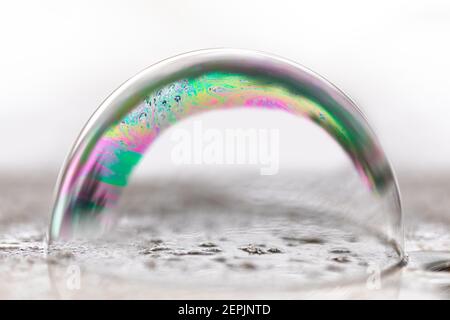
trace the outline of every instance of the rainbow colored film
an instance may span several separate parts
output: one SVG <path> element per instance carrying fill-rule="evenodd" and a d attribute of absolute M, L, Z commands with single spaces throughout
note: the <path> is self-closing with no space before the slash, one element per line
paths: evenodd
<path fill-rule="evenodd" d="M 189 67 L 157 81 L 162 85 L 142 85 L 137 94 L 123 94 L 116 100 L 117 112 L 100 125 L 95 124 L 96 119 L 91 119 L 91 135 L 76 145 L 63 171 L 53 215 L 53 219 L 50 232 L 53 239 L 70 237 L 89 225 L 102 224 L 107 216 L 103 213 L 115 205 L 124 187 L 126 187 L 133 169 L 139 162 L 153 142 L 163 130 L 191 115 L 210 110 L 236 108 L 255 108 L 280 110 L 299 116 L 308 118 L 324 129 L 341 145 L 368 186 L 375 192 L 383 193 L 385 189 L 393 184 L 394 179 L 389 165 L 375 137 L 357 108 L 348 108 L 352 104 L 342 93 L 314 74 L 307 73 L 304 81 L 296 81 L 292 75 L 303 71 L 287 65 L 270 65 L 271 70 L 279 70 L 275 72 L 245 67 L 239 68 L 244 63 L 236 59 L 236 63 L 219 63 L 196 68 Z M 295 69 L 285 73 L 285 68 Z"/>

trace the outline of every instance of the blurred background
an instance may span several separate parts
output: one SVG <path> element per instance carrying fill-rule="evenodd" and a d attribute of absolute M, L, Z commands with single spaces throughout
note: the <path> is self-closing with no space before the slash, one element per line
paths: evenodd
<path fill-rule="evenodd" d="M 0 2 L 0 205 L 0 297 L 54 297 L 48 286 L 48 265 L 65 267 L 65 263 L 85 261 L 72 253 L 78 248 L 63 252 L 53 260 L 42 258 L 56 176 L 68 151 L 86 121 L 107 96 L 125 81 L 148 66 L 180 53 L 207 48 L 229 47 L 264 51 L 296 61 L 326 78 L 351 97 L 367 116 L 399 177 L 405 216 L 406 249 L 412 258 L 402 275 L 401 297 L 450 297 L 450 279 L 448 275 L 450 239 L 449 191 L 450 187 L 450 80 L 450 2 L 434 0 L 377 1 L 345 0 L 338 1 L 188 0 L 126 0 L 31 1 L 17 0 Z M 353 202 L 356 195 L 344 188 L 349 176 L 337 179 L 325 179 L 313 189 L 299 172 L 351 164 L 337 144 L 315 125 L 284 113 L 234 110 L 200 115 L 203 127 L 217 129 L 259 128 L 279 130 L 279 175 L 271 177 L 231 175 L 217 170 L 203 177 L 178 175 L 187 166 L 176 166 L 170 158 L 174 145 L 167 133 L 158 139 L 138 170 L 137 177 L 168 173 L 163 179 L 146 179 L 146 184 L 130 186 L 122 207 L 140 217 L 151 211 L 147 230 L 140 220 L 125 220 L 125 226 L 137 235 L 114 260 L 107 272 L 123 272 L 123 282 L 114 283 L 120 290 L 113 290 L 91 279 L 92 288 L 106 288 L 104 292 L 82 290 L 80 297 L 112 297 L 111 291 L 121 297 L 140 293 L 144 296 L 166 297 L 159 291 L 143 293 L 128 282 L 128 274 L 143 275 L 170 282 L 175 274 L 186 279 L 183 267 L 190 267 L 204 280 L 203 272 L 217 272 L 219 280 L 226 279 L 221 268 L 225 260 L 210 260 L 207 250 L 215 249 L 208 242 L 199 250 L 197 237 L 187 244 L 178 228 L 192 227 L 195 234 L 210 231 L 224 250 L 214 252 L 227 257 L 228 275 L 265 275 L 265 260 L 256 260 L 244 243 L 260 243 L 259 234 L 252 238 L 245 223 L 266 223 L 268 229 L 273 228 L 269 219 L 259 219 L 262 213 L 287 220 L 287 228 L 304 226 L 294 221 L 289 206 L 317 194 L 328 200 L 336 195 Z M 323 249 L 325 274 L 354 273 L 353 265 L 365 272 L 365 265 L 355 264 L 352 257 L 330 262 L 328 251 Z M 223 229 L 228 222 L 235 231 L 244 218 L 244 236 L 231 236 L 234 242 L 223 242 L 211 227 L 214 223 Z M 290 247 L 284 234 L 276 234 L 276 238 L 262 239 L 288 253 L 297 245 L 304 249 L 304 242 Z M 191 261 L 188 251 L 174 267 L 170 264 L 174 254 L 180 260 L 176 242 L 188 249 L 192 245 Z M 297 261 L 285 260 L 289 276 L 301 269 Z M 161 259 L 152 256 L 152 245 L 167 245 Z M 98 257 L 103 270 L 102 255 L 88 249 L 86 262 Z M 179 124 L 174 128 L 193 130 L 193 118 Z M 164 230 L 166 220 L 177 228 L 172 235 Z M 284 255 L 267 255 L 278 266 Z M 180 218 L 175 214 L 187 212 L 200 219 Z M 374 257 L 374 249 L 363 244 L 370 259 Z M 243 263 L 233 257 L 240 254 L 251 262 Z M 249 203 L 236 201 L 249 195 L 254 196 Z M 447 252 L 446 256 L 429 254 L 438 251 Z M 227 199 L 226 187 L 234 192 Z M 213 266 L 203 269 L 204 260 Z M 310 269 L 317 272 L 317 264 L 313 263 Z M 257 165 L 252 173 L 260 173 Z M 316 279 L 317 273 L 306 277 Z M 386 290 L 378 292 L 385 298 Z M 240 214 L 247 211 L 256 215 Z M 133 244 L 142 242 L 142 248 Z"/>
<path fill-rule="evenodd" d="M 380 139 L 395 168 L 446 168 L 450 159 L 450 128 L 448 121 L 450 114 L 450 96 L 448 75 L 450 71 L 450 4 L 445 1 L 284 1 L 208 1 L 204 0 L 190 1 L 23 1 L 1 1 L 0 10 L 0 134 L 3 138 L 0 154 L 0 168 L 4 170 L 26 168 L 30 169 L 47 168 L 57 171 L 80 129 L 100 103 L 124 81 L 146 67 L 173 55 L 202 48 L 231 47 L 267 51 L 293 60 L 319 73 L 352 97 L 365 113 Z M 342 156 L 336 145 L 315 128 L 299 125 L 298 120 L 286 116 L 261 113 L 231 114 L 208 116 L 206 126 L 246 127 L 250 121 L 256 127 L 280 127 L 280 146 L 281 162 L 287 165 L 304 161 L 311 165 L 320 166 Z M 166 166 L 170 155 L 170 144 L 159 143 L 152 159 L 152 171 Z M 307 136 L 301 141 L 312 148 L 320 143 L 313 155 L 301 154 L 292 145 L 300 136 Z"/>

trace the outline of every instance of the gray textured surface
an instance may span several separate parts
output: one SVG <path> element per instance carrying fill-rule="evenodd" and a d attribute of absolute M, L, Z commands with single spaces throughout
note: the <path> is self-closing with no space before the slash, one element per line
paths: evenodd
<path fill-rule="evenodd" d="M 367 290 L 368 268 L 372 265 L 383 269 L 392 264 L 395 254 L 391 248 L 369 233 L 317 213 L 315 208 L 305 205 L 305 200 L 315 194 L 345 195 L 345 188 L 339 179 L 333 180 L 335 184 L 308 181 L 296 175 L 281 176 L 274 178 L 231 175 L 225 174 L 192 179 L 192 176 L 158 177 L 149 182 L 133 183 L 125 194 L 118 211 L 128 213 L 115 230 L 101 239 L 57 245 L 46 256 L 44 239 L 49 217 L 53 185 L 56 178 L 54 174 L 33 174 L 25 172 L 19 175 L 3 173 L 0 185 L 0 298 L 296 298 L 301 297 L 376 298 L 449 298 L 450 276 L 448 265 L 449 255 L 432 251 L 450 251 L 450 217 L 447 213 L 449 174 L 400 174 L 406 217 L 406 248 L 411 254 L 410 264 L 393 275 L 382 275 L 380 290 Z M 68 282 L 72 275 L 73 267 L 80 268 L 80 288 L 74 290 Z M 360 279 L 345 285 L 339 281 L 356 278 Z"/>

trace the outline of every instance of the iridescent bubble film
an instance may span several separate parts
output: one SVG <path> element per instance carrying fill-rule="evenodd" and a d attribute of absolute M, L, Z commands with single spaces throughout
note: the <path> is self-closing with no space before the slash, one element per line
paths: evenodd
<path fill-rule="evenodd" d="M 127 185 L 132 171 L 161 132 L 188 116 L 210 110 L 238 108 L 271 109 L 283 111 L 312 120 L 338 142 L 345 151 L 368 188 L 379 196 L 388 199 L 391 214 L 389 237 L 395 240 L 401 248 L 401 217 L 399 197 L 393 173 L 384 153 L 363 115 L 350 99 L 321 77 L 292 62 L 266 54 L 245 51 L 224 49 L 200 51 L 172 58 L 150 67 L 127 82 L 109 97 L 90 119 L 74 146 L 61 173 L 50 232 L 51 239 L 68 239 L 90 226 L 108 224 L 108 217 L 105 213 L 114 207 L 122 191 Z"/>

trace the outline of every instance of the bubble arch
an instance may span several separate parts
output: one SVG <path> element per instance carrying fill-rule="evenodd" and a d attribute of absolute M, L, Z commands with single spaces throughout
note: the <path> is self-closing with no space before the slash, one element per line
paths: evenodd
<path fill-rule="evenodd" d="M 153 142 L 164 130 L 188 116 L 215 109 L 244 108 L 276 109 L 310 119 L 326 131 L 344 150 L 368 188 L 380 196 L 388 198 L 391 217 L 388 235 L 403 253 L 403 240 L 400 196 L 393 170 L 377 138 L 363 114 L 351 99 L 325 79 L 292 61 L 265 53 L 245 50 L 229 49 L 208 49 L 182 54 L 160 62 L 142 71 L 124 83 L 105 100 L 86 123 L 71 150 L 61 170 L 55 192 L 55 199 L 49 233 L 50 240 L 69 239 L 86 225 L 100 223 L 104 212 L 115 205 L 133 170 Z"/>

